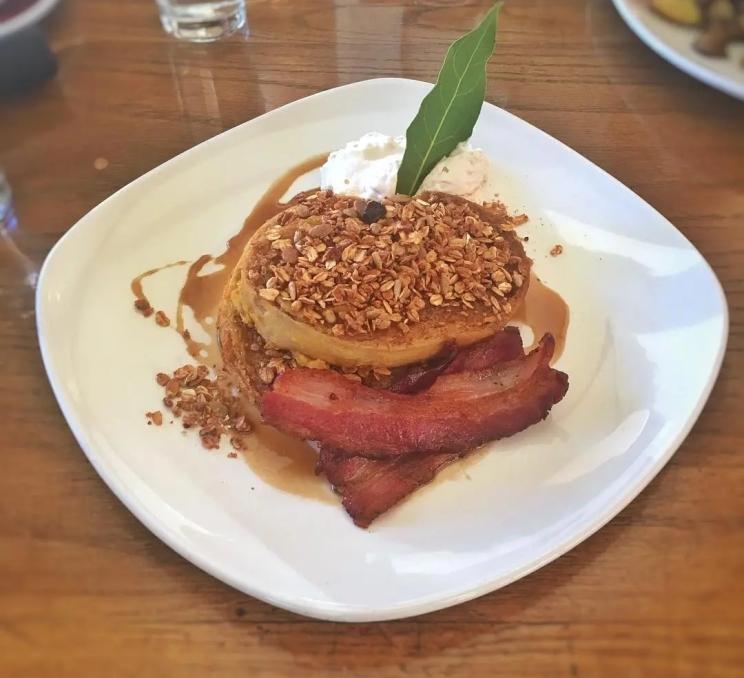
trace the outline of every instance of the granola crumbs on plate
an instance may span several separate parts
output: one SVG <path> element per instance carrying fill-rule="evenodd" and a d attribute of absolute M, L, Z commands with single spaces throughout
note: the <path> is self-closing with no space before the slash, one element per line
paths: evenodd
<path fill-rule="evenodd" d="M 170 320 L 163 310 L 158 310 L 155 314 L 155 323 L 162 327 L 166 327 L 170 325 Z"/>
<path fill-rule="evenodd" d="M 550 251 L 550 255 L 554 257 L 556 257 L 562 254 L 563 252 L 563 246 L 560 244 L 556 244 Z"/>
<path fill-rule="evenodd" d="M 153 314 L 154 310 L 150 304 L 147 299 L 141 298 L 137 298 L 134 302 L 134 306 L 135 310 L 141 313 L 144 317 L 148 317 Z"/>
<path fill-rule="evenodd" d="M 262 299 L 281 308 L 284 312 L 308 324 L 323 327 L 336 336 L 353 336 L 396 327 L 404 333 L 436 306 L 466 313 L 477 307 L 496 319 L 509 309 L 509 300 L 521 286 L 521 276 L 514 279 L 524 261 L 512 251 L 510 231 L 528 219 L 525 215 L 509 216 L 502 203 L 488 203 L 488 219 L 476 205 L 454 199 L 395 196 L 377 204 L 321 191 L 305 197 L 279 216 L 277 223 L 265 232 L 261 255 L 247 272 Z M 267 371 L 261 379 L 274 378 Z"/>
<path fill-rule="evenodd" d="M 202 445 L 207 449 L 218 449 L 223 435 L 229 437 L 233 448 L 241 449 L 242 437 L 251 432 L 251 425 L 241 411 L 238 398 L 228 377 L 222 373 L 212 378 L 207 366 L 186 364 L 169 374 L 163 372 L 156 374 L 156 382 L 166 391 L 162 403 L 176 418 L 180 419 L 183 429 L 197 429 Z M 162 424 L 162 413 L 146 413 L 149 420 L 153 414 L 159 415 L 160 424 L 155 420 L 156 425 Z"/>
<path fill-rule="evenodd" d="M 161 411 L 157 410 L 155 411 L 146 412 L 146 416 L 148 420 L 148 424 L 154 424 L 157 426 L 161 426 L 163 422 L 163 415 Z"/>

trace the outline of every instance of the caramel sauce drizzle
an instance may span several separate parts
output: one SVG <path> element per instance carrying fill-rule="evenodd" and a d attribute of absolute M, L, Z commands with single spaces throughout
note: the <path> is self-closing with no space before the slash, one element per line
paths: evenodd
<path fill-rule="evenodd" d="M 217 308 L 230 275 L 250 238 L 261 225 L 284 209 L 287 205 L 280 200 L 298 178 L 326 163 L 327 153 L 311 158 L 289 169 L 268 188 L 245 220 L 240 231 L 227 241 L 226 250 L 217 256 L 203 254 L 193 262 L 179 261 L 146 271 L 132 279 L 131 289 L 136 299 L 146 299 L 143 288 L 143 280 L 168 268 L 190 264 L 178 300 L 175 329 L 186 343 L 187 352 L 197 361 L 210 367 L 219 367 L 221 363 L 216 334 Z M 316 451 L 307 443 L 284 434 L 271 427 L 261 423 L 254 407 L 248 407 L 246 413 L 252 424 L 254 433 L 241 454 L 254 472 L 267 483 L 283 491 L 321 501 L 329 501 L 333 494 L 326 482 L 315 474 Z M 541 282 L 533 272 L 527 294 L 514 319 L 530 327 L 534 336 L 533 348 L 547 331 L 556 338 L 555 361 L 559 358 L 564 348 L 569 319 L 569 308 L 560 295 Z M 191 337 L 185 325 L 184 312 L 186 307 L 191 308 L 195 320 L 209 338 L 205 343 Z M 211 263 L 216 269 L 205 273 L 204 268 Z"/>
<path fill-rule="evenodd" d="M 538 279 L 533 270 L 531 276 L 528 290 L 523 302 L 512 319 L 521 322 L 532 330 L 534 339 L 532 345 L 524 350 L 528 352 L 536 347 L 540 339 L 547 333 L 553 334 L 556 344 L 552 362 L 557 361 L 563 353 L 569 322 L 569 307 L 560 295 Z"/>
<path fill-rule="evenodd" d="M 216 257 L 205 253 L 190 265 L 185 282 L 180 291 L 176 316 L 176 329 L 182 336 L 184 331 L 184 307 L 190 307 L 196 321 L 210 338 L 209 343 L 198 342 L 192 339 L 187 340 L 187 351 L 197 361 L 213 366 L 220 364 L 220 359 L 215 330 L 216 310 L 232 271 L 250 238 L 261 225 L 284 209 L 287 205 L 280 200 L 297 179 L 310 171 L 324 165 L 328 154 L 322 154 L 311 158 L 289 169 L 268 188 L 245 220 L 240 231 L 228 241 L 225 251 Z M 218 269 L 205 274 L 203 270 L 207 264 L 213 264 Z"/>

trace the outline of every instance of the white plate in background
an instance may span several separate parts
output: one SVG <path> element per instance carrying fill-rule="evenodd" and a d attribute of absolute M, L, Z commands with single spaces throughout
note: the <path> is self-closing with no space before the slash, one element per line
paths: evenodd
<path fill-rule="evenodd" d="M 744 43 L 730 45 L 728 58 L 719 58 L 709 57 L 699 53 L 693 47 L 693 43 L 699 31 L 697 28 L 678 25 L 659 16 L 649 7 L 648 0 L 612 0 L 621 16 L 637 36 L 660 56 L 691 76 L 717 89 L 744 100 L 744 67 L 741 62 L 744 57 Z"/>
<path fill-rule="evenodd" d="M 153 376 L 189 361 L 180 338 L 135 314 L 129 284 L 135 274 L 168 262 L 220 251 L 272 180 L 305 158 L 339 147 L 367 131 L 402 134 L 431 85 L 404 79 L 376 79 L 332 89 L 284 106 L 194 147 L 124 187 L 81 219 L 52 249 L 41 272 L 37 296 L 38 336 L 48 376 L 66 419 L 93 466 L 122 502 L 157 536 L 196 565 L 238 589 L 273 604 L 312 617 L 348 621 L 393 619 L 427 612 L 471 599 L 514 581 L 565 553 L 611 519 L 646 486 L 677 449 L 700 413 L 719 371 L 727 336 L 727 309 L 720 285 L 702 256 L 667 220 L 626 187 L 559 141 L 491 104 L 485 104 L 472 140 L 494 159 L 504 200 L 515 210 L 526 210 L 532 220 L 523 229 L 537 273 L 566 299 L 572 312 L 566 348 L 557 366 L 570 375 L 570 391 L 546 421 L 502 442 L 467 465 L 454 467 L 365 530 L 356 528 L 337 501 L 323 502 L 288 494 L 265 483 L 243 461 L 204 451 L 195 435 L 181 435 L 178 426 L 144 426 L 144 411 L 158 407 L 162 393 Z M 185 271 L 174 268 L 151 282 L 148 292 L 161 308 L 172 309 Z M 564 254 L 554 258 L 547 254 L 556 242 L 564 245 Z"/>

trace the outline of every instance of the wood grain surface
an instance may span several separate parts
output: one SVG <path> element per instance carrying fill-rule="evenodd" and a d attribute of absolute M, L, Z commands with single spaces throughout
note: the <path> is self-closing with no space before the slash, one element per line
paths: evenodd
<path fill-rule="evenodd" d="M 448 43 L 472 25 L 489 3 L 439 0 L 248 0 L 249 31 L 213 45 L 182 44 L 163 35 L 152 0 L 65 0 L 44 24 L 61 65 L 56 78 L 31 93 L 0 103 L 0 158 L 15 192 L 20 227 L 11 237 L 28 260 L 24 263 L 0 249 L 0 407 L 2 426 L 0 489 L 0 676 L 271 676 L 275 675 L 576 676 L 735 676 L 744 673 L 744 143 L 744 105 L 687 77 L 654 55 L 623 24 L 608 0 L 510 0 L 504 10 L 499 48 L 489 67 L 488 99 L 557 137 L 620 179 L 663 213 L 703 252 L 723 283 L 731 310 L 731 334 L 722 374 L 698 423 L 675 457 L 644 493 L 606 527 L 558 561 L 500 591 L 452 609 L 398 622 L 348 625 L 307 620 L 244 596 L 191 566 L 153 536 L 119 503 L 91 468 L 68 429 L 49 388 L 37 348 L 32 291 L 25 274 L 38 268 L 55 241 L 91 208 L 131 180 L 200 141 L 283 104 L 328 87 L 376 76 L 403 76 L 433 81 Z"/>

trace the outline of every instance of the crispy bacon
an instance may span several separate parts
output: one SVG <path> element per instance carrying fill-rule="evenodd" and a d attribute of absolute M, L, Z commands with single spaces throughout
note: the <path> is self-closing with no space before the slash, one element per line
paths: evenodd
<path fill-rule="evenodd" d="M 497 364 L 489 368 L 440 376 L 428 391 L 414 395 L 398 394 L 366 387 L 329 370 L 288 369 L 276 379 L 271 390 L 264 395 L 261 406 L 262 416 L 269 424 L 298 437 L 317 441 L 343 455 L 379 458 L 390 458 L 413 453 L 461 453 L 492 440 L 512 435 L 545 418 L 553 405 L 562 399 L 568 387 L 568 376 L 549 366 L 555 344 L 551 335 L 545 335 L 537 349 L 525 357 Z"/>
<path fill-rule="evenodd" d="M 337 442 L 347 440 L 349 435 L 361 437 L 363 447 L 334 449 L 327 443 L 322 445 L 318 460 L 318 471 L 324 473 L 340 497 L 346 510 L 358 526 L 366 527 L 375 519 L 421 486 L 430 482 L 442 468 L 469 453 L 468 442 L 454 451 L 433 451 L 416 437 L 417 451 L 391 454 L 378 458 L 364 457 L 371 439 L 402 439 L 401 428 L 417 416 L 416 410 L 424 407 L 440 413 L 443 400 L 453 416 L 468 420 L 471 433 L 484 423 L 478 418 L 485 412 L 488 426 L 493 426 L 485 409 L 498 398 L 505 401 L 508 407 L 494 408 L 500 417 L 513 417 L 509 429 L 520 430 L 544 417 L 552 405 L 564 396 L 567 386 L 567 376 L 548 367 L 553 350 L 552 338 L 547 336 L 530 356 L 523 356 L 521 340 L 517 329 L 509 328 L 486 341 L 461 350 L 454 357 L 446 351 L 434 361 L 397 375 L 398 392 L 409 390 L 420 394 L 406 396 L 366 388 L 343 379 L 337 382 L 331 375 L 332 384 L 321 378 L 320 399 L 314 398 L 312 389 L 319 385 L 315 380 L 310 386 L 301 379 L 299 388 L 291 381 L 279 389 L 278 400 L 269 394 L 268 406 L 264 403 L 264 414 L 269 421 L 298 435 L 298 429 L 285 428 L 281 409 L 297 407 L 296 399 L 305 413 L 314 413 L 334 434 L 330 436 Z M 371 408 L 374 412 L 373 422 L 384 430 L 338 426 L 340 420 L 357 417 L 357 408 Z M 332 405 L 332 416 L 324 418 L 323 410 Z M 427 425 L 436 425 L 430 420 L 441 415 L 432 413 Z M 501 436 L 488 434 L 489 439 Z"/>
<path fill-rule="evenodd" d="M 444 370 L 445 375 L 460 372 L 488 369 L 498 363 L 517 359 L 523 356 L 523 345 L 520 333 L 516 327 L 508 326 L 490 338 L 459 350 L 453 359 Z"/>
<path fill-rule="evenodd" d="M 388 389 L 394 393 L 409 394 L 419 393 L 431 387 L 436 380 L 448 367 L 458 354 L 458 347 L 453 343 L 446 345 L 438 355 L 426 362 L 411 366 L 400 368 L 395 372 L 393 380 Z"/>
<path fill-rule="evenodd" d="M 371 459 L 359 456 L 350 457 L 322 448 L 318 462 L 318 470 L 323 472 L 341 498 L 344 507 L 357 526 L 367 528 L 371 522 L 418 488 L 430 482 L 440 470 L 463 455 L 456 453 L 426 454 L 405 455 L 391 459 Z"/>
<path fill-rule="evenodd" d="M 345 509 L 357 526 L 366 528 L 377 518 L 419 488 L 431 482 L 442 468 L 470 453 L 442 453 L 438 454 L 420 453 L 405 455 L 390 459 L 372 459 L 360 456 L 350 457 L 327 449 L 321 449 L 318 461 L 318 471 L 323 473 L 341 499 Z M 502 332 L 487 340 L 458 351 L 456 356 L 444 354 L 438 357 L 438 364 L 429 363 L 415 368 L 398 376 L 394 384 L 403 384 L 404 389 L 413 385 L 420 390 L 427 380 L 426 389 L 443 373 L 453 373 L 466 370 L 482 370 L 504 361 L 513 360 L 523 355 L 522 343 L 518 329 L 509 327 Z"/>
<path fill-rule="evenodd" d="M 453 344 L 446 345 L 438 355 L 425 363 L 398 369 L 388 390 L 398 393 L 411 394 L 423 391 L 431 387 L 440 375 L 472 370 L 483 370 L 499 362 L 517 359 L 523 355 L 523 347 L 519 330 L 515 327 L 507 327 L 490 338 L 467 347 L 459 348 Z"/>

